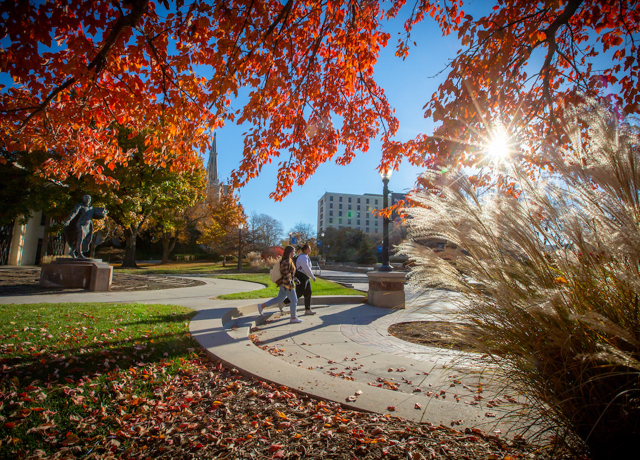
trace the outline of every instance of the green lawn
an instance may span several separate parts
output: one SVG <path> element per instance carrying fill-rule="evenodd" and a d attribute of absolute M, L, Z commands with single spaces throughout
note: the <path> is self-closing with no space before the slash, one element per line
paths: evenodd
<path fill-rule="evenodd" d="M 119 269 L 120 264 L 114 264 L 117 273 L 150 274 L 183 274 L 230 273 L 237 272 L 237 262 L 227 262 L 226 267 L 222 267 L 222 262 L 171 262 L 167 264 L 138 264 L 138 269 Z M 248 265 L 244 264 L 243 269 L 247 269 Z"/>
<path fill-rule="evenodd" d="M 219 275 L 214 277 L 254 282 L 267 286 L 263 289 L 248 292 L 244 292 L 219 296 L 220 299 L 230 300 L 241 299 L 248 299 L 271 298 L 277 296 L 279 289 L 270 279 L 269 274 L 256 274 L 243 274 Z M 353 289 L 346 288 L 336 283 L 318 278 L 317 282 L 311 281 L 313 294 L 314 296 L 327 295 L 365 295 L 361 292 Z"/>
<path fill-rule="evenodd" d="M 140 406 L 148 409 L 147 402 L 176 375 L 188 371 L 190 361 L 194 359 L 199 346 L 188 333 L 188 324 L 195 311 L 179 306 L 129 304 L 33 304 L 29 305 L 4 305 L 0 310 L 0 438 L 0 458 L 7 458 L 41 449 L 47 454 L 68 446 L 106 444 L 123 422 L 134 416 Z M 125 436 L 117 442 L 128 443 Z"/>

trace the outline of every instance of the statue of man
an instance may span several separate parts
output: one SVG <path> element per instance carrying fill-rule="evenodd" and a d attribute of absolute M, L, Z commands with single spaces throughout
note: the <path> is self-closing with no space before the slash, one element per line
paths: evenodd
<path fill-rule="evenodd" d="M 75 206 L 67 218 L 63 223 L 64 224 L 63 233 L 68 244 L 71 249 L 69 253 L 73 258 L 86 258 L 84 253 L 88 251 L 90 246 L 93 234 L 93 228 L 92 219 L 97 218 L 104 218 L 107 211 L 103 208 L 93 208 L 91 205 L 91 195 L 84 195 L 83 202 Z"/>

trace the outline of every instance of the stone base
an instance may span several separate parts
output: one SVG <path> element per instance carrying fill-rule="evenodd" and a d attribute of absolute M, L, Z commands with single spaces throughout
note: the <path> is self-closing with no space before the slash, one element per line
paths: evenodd
<path fill-rule="evenodd" d="M 99 259 L 86 259 L 58 258 L 53 262 L 42 266 L 39 285 L 46 287 L 73 288 L 80 288 L 96 292 L 100 292 L 109 291 L 112 281 L 113 267 Z"/>
<path fill-rule="evenodd" d="M 405 309 L 405 295 L 404 288 L 405 272 L 378 272 L 376 271 L 367 273 L 369 281 L 368 299 L 367 304 L 374 306 L 388 308 L 394 308 Z"/>

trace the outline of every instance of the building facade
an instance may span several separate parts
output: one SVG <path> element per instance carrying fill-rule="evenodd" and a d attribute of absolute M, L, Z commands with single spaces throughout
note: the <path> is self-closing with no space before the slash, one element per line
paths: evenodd
<path fill-rule="evenodd" d="M 0 265 L 36 265 L 40 264 L 43 252 L 43 242 L 46 234 L 47 220 L 49 218 L 40 211 L 34 212 L 33 217 L 29 218 L 25 224 L 18 221 L 0 228 Z M 57 235 L 48 234 L 48 238 L 46 250 L 48 255 L 64 255 L 66 246 L 63 235 L 61 233 Z"/>
<path fill-rule="evenodd" d="M 329 228 L 341 229 L 342 228 L 351 228 L 361 230 L 367 234 L 382 234 L 382 229 L 383 219 L 377 216 L 374 211 L 382 208 L 383 199 L 382 195 L 372 194 L 362 194 L 364 195 L 327 192 L 318 200 L 317 228 L 319 234 Z"/>

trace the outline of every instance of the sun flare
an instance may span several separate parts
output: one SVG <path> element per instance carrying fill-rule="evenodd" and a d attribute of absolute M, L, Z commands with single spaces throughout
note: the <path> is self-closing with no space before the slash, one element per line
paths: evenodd
<path fill-rule="evenodd" d="M 487 144 L 486 149 L 487 155 L 497 161 L 501 161 L 507 158 L 510 154 L 509 137 L 504 128 L 500 126 L 494 130 Z"/>

